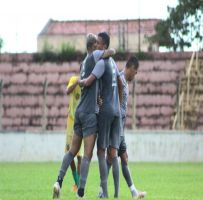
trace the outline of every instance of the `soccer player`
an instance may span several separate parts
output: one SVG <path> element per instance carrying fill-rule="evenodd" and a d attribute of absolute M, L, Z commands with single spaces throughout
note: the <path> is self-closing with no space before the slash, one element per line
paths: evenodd
<path fill-rule="evenodd" d="M 116 65 L 112 57 L 107 59 L 103 59 L 98 62 L 95 67 L 91 75 L 82 82 L 86 86 L 90 85 L 95 78 L 92 74 L 97 74 L 98 73 L 102 72 L 102 76 L 100 82 L 100 95 L 103 101 L 99 112 L 98 122 L 99 128 L 97 144 L 97 153 L 98 157 L 100 174 L 101 184 L 103 190 L 103 194 L 100 198 L 108 198 L 107 181 L 108 174 L 105 156 L 106 151 L 107 147 L 109 150 L 113 168 L 113 174 L 115 191 L 114 196 L 116 198 L 118 197 L 119 189 L 119 167 L 117 153 L 117 149 L 119 148 L 120 132 L 120 112 L 119 93 L 118 86 L 122 87 L 122 80 L 118 77 L 120 76 Z M 98 34 L 97 44 L 97 48 L 101 50 L 107 49 L 109 45 L 110 41 L 110 36 L 105 32 L 103 32 Z"/>
<path fill-rule="evenodd" d="M 129 94 L 128 83 L 132 81 L 137 73 L 138 67 L 139 67 L 139 63 L 136 57 L 135 56 L 131 56 L 128 60 L 124 69 L 120 72 L 120 76 L 122 80 L 123 84 L 123 95 L 121 105 L 121 118 L 122 122 L 121 123 L 122 127 L 121 130 L 120 143 L 118 152 L 118 156 L 121 158 L 121 162 L 122 172 L 128 186 L 134 199 L 140 199 L 145 197 L 146 193 L 147 192 L 142 192 L 137 190 L 133 182 L 128 166 L 128 158 L 126 142 L 125 141 L 124 130 L 126 118 L 127 102 Z M 109 171 L 112 164 L 112 162 L 108 154 L 107 163 L 108 171 Z M 102 196 L 102 188 L 100 189 L 100 193 L 98 196 Z"/>
<path fill-rule="evenodd" d="M 119 166 L 117 152 L 119 146 L 120 134 L 120 108 L 118 84 L 122 84 L 121 79 L 120 81 L 118 69 L 113 59 L 109 58 L 110 59 L 103 59 L 96 64 L 101 66 L 99 67 L 104 69 L 103 77 L 102 75 L 101 80 L 101 84 L 102 84 L 101 88 L 100 95 L 103 101 L 103 102 L 100 108 L 99 116 L 98 120 L 99 130 L 97 144 L 97 152 L 99 164 L 100 174 L 100 178 L 103 191 L 103 198 L 108 198 L 107 181 L 108 175 L 106 161 L 105 156 L 105 152 L 108 147 L 109 151 L 109 155 L 112 161 L 112 167 L 114 183 L 114 197 L 118 199 L 119 193 Z M 104 49 L 108 48 L 110 41 L 109 35 L 104 32 L 98 34 L 98 49 Z"/>
<path fill-rule="evenodd" d="M 61 167 L 59 171 L 58 177 L 53 189 L 53 198 L 56 199 L 60 197 L 60 192 L 62 185 L 63 179 L 70 164 L 79 150 L 81 145 L 82 138 L 84 142 L 84 155 L 81 162 L 80 179 L 79 188 L 77 194 L 80 198 L 84 196 L 84 191 L 90 163 L 97 134 L 98 128 L 97 119 L 98 105 L 97 107 L 98 85 L 98 81 L 94 81 L 91 87 L 86 87 L 82 88 L 80 101 L 77 107 L 75 114 L 74 129 L 74 133 L 72 142 L 70 150 L 65 154 L 62 163 Z M 87 51 L 87 55 L 82 64 L 81 71 L 81 79 L 88 77 L 92 72 L 93 68 L 100 58 L 109 56 L 115 54 L 115 51 L 111 49 L 109 50 L 96 50 L 97 44 L 97 40 L 96 36 L 92 34 L 88 34 L 86 43 Z M 99 76 L 95 75 L 98 80 Z"/>
<path fill-rule="evenodd" d="M 81 90 L 79 85 L 78 84 L 79 76 L 72 76 L 70 79 L 68 84 L 66 90 L 67 95 L 71 95 L 70 96 L 68 111 L 67 125 L 66 134 L 66 141 L 65 152 L 69 152 L 67 151 L 71 148 L 70 147 L 74 132 L 73 125 L 74 127 L 74 119 L 75 111 L 80 99 Z M 81 147 L 77 155 L 77 169 L 73 158 L 71 164 L 71 168 L 73 177 L 75 184 L 73 187 L 73 191 L 75 192 L 77 191 L 80 177 L 80 168 L 82 156 L 81 151 Z"/>

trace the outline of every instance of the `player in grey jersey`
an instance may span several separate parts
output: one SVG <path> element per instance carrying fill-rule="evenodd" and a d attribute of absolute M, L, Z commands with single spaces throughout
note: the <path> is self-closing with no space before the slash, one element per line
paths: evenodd
<path fill-rule="evenodd" d="M 118 152 L 118 156 L 121 158 L 121 162 L 122 172 L 128 186 L 134 199 L 140 199 L 145 197 L 146 193 L 147 192 L 138 191 L 133 182 L 128 166 L 128 159 L 127 148 L 125 140 L 124 131 L 126 117 L 127 103 L 128 98 L 129 94 L 128 83 L 132 81 L 137 73 L 137 72 L 139 65 L 137 58 L 133 56 L 131 56 L 128 60 L 124 69 L 120 72 L 120 76 L 122 80 L 123 84 L 123 95 L 121 105 L 121 126 L 122 126 L 121 130 L 122 130 L 120 138 L 120 143 Z M 107 161 L 108 172 L 109 172 L 112 162 L 110 158 L 110 156 L 108 156 Z M 102 196 L 103 192 L 101 187 L 100 192 L 98 196 Z"/>
<path fill-rule="evenodd" d="M 110 59 L 101 59 L 96 65 L 93 71 L 96 74 L 102 71 L 103 75 L 100 82 L 100 94 L 103 101 L 99 114 L 98 119 L 99 130 L 98 135 L 97 146 L 97 150 L 99 165 L 101 184 L 103 191 L 103 195 L 99 198 L 108 198 L 107 181 L 108 174 L 107 173 L 107 168 L 105 154 L 107 147 L 109 150 L 112 161 L 113 170 L 114 186 L 115 190 L 114 197 L 117 198 L 119 191 L 119 167 L 117 153 L 117 149 L 119 148 L 120 136 L 120 107 L 119 96 L 121 96 L 122 85 L 122 81 L 119 74 L 117 67 L 113 59 L 109 58 Z M 110 39 L 107 33 L 103 32 L 98 34 L 98 49 L 106 49 L 109 45 Z M 83 81 L 85 85 L 90 85 L 94 78 L 92 75 Z"/>
<path fill-rule="evenodd" d="M 87 88 L 83 88 L 81 92 L 81 98 L 78 106 L 75 113 L 74 129 L 74 133 L 70 150 L 65 154 L 62 163 L 58 176 L 57 180 L 53 188 L 53 198 L 57 200 L 60 196 L 60 192 L 62 185 L 63 179 L 70 164 L 79 150 L 81 145 L 82 139 L 84 139 L 84 155 L 82 159 L 81 165 L 80 178 L 79 188 L 77 193 L 79 197 L 84 197 L 84 190 L 88 173 L 90 161 L 91 161 L 93 149 L 95 144 L 97 129 L 98 131 L 97 122 L 97 102 L 98 82 L 96 81 L 91 87 Z M 81 71 L 81 78 L 85 78 L 89 76 L 98 60 L 103 57 L 108 57 L 116 52 L 113 50 L 95 50 L 97 46 L 97 37 L 90 33 L 87 37 L 87 41 L 86 45 L 87 49 L 87 55 L 85 59 L 82 64 Z M 96 79 L 100 78 L 99 76 L 95 75 Z"/>

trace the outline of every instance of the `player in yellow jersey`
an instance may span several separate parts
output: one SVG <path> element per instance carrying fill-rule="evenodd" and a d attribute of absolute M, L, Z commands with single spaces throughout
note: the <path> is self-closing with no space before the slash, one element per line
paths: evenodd
<path fill-rule="evenodd" d="M 69 83 L 67 85 L 66 91 L 67 95 L 70 95 L 68 111 L 67 125 L 66 134 L 66 141 L 65 152 L 67 152 L 70 148 L 71 143 L 74 132 L 74 119 L 75 111 L 79 102 L 80 98 L 81 90 L 79 84 L 78 86 L 78 82 L 79 76 L 72 76 L 70 79 Z M 82 156 L 81 151 L 82 153 L 81 148 L 77 155 L 77 168 L 74 160 L 71 163 L 71 167 L 72 173 L 74 180 L 75 184 L 73 187 L 73 191 L 77 192 L 77 187 L 79 183 L 80 173 L 79 175 L 80 170 L 81 160 Z"/>

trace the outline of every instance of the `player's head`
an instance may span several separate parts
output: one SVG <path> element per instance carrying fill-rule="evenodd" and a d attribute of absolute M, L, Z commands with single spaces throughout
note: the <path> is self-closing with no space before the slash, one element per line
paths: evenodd
<path fill-rule="evenodd" d="M 127 81 L 132 81 L 137 73 L 137 72 L 139 65 L 138 59 L 134 56 L 131 56 L 127 61 L 125 68 L 125 76 Z"/>
<path fill-rule="evenodd" d="M 94 51 L 96 49 L 97 45 L 97 36 L 91 33 L 89 33 L 86 38 L 86 45 L 87 51 Z"/>
<path fill-rule="evenodd" d="M 110 43 L 110 39 L 109 35 L 105 32 L 101 32 L 98 34 L 97 43 L 97 48 L 100 50 L 108 49 Z"/>

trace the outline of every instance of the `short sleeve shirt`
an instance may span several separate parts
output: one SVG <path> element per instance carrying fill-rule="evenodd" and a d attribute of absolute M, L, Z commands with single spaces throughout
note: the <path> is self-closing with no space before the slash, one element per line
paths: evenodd
<path fill-rule="evenodd" d="M 74 120 L 75 111 L 79 102 L 80 98 L 81 90 L 78 84 L 70 94 L 70 97 L 68 111 L 68 116 L 72 118 Z M 72 76 L 70 79 L 69 83 L 67 84 L 67 88 L 71 87 L 79 78 L 78 76 Z"/>

